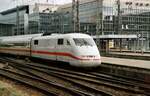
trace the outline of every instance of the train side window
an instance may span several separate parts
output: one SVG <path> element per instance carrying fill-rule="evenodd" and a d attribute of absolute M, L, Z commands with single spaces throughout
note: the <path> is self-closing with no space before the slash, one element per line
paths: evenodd
<path fill-rule="evenodd" d="M 69 41 L 67 39 L 67 45 L 71 45 Z"/>
<path fill-rule="evenodd" d="M 34 45 L 38 45 L 38 40 L 34 40 Z"/>
<path fill-rule="evenodd" d="M 63 45 L 64 41 L 64 39 L 58 39 L 57 45 L 58 44 L 59 45 Z"/>

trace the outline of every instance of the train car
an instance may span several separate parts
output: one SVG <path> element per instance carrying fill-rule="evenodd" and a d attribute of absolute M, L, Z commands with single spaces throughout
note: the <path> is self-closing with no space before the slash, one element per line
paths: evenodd
<path fill-rule="evenodd" d="M 99 66 L 101 63 L 100 54 L 96 45 L 92 37 L 86 34 L 76 33 L 70 33 L 68 34 L 53 34 L 44 36 L 41 34 L 26 36 L 27 35 L 21 36 L 15 36 L 15 39 L 13 36 L 8 38 L 7 37 L 3 38 L 5 37 L 0 38 L 0 52 L 3 53 L 7 53 L 17 55 L 21 55 L 28 56 L 45 59 L 57 61 L 60 61 L 67 62 L 71 65 L 81 67 L 88 67 Z"/>
<path fill-rule="evenodd" d="M 30 56 L 30 50 L 31 50 L 30 46 L 31 38 L 39 36 L 41 36 L 41 34 L 35 34 L 31 35 L 24 35 L 12 36 L 0 37 L 0 53 L 4 53 L 16 55 L 29 56 Z"/>

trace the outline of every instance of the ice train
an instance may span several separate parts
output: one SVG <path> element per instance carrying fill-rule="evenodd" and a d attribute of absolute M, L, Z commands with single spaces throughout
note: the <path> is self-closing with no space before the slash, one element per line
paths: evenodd
<path fill-rule="evenodd" d="M 86 34 L 78 33 L 70 33 L 66 34 L 56 34 L 46 35 L 46 36 L 42 34 L 23 35 L 14 36 L 0 37 L 0 53 L 4 53 L 16 55 L 20 55 L 33 57 L 51 60 L 58 61 L 68 62 L 69 64 L 73 66 L 84 67 L 90 67 L 99 66 L 101 63 L 101 59 L 100 54 L 96 45 L 92 37 Z"/>

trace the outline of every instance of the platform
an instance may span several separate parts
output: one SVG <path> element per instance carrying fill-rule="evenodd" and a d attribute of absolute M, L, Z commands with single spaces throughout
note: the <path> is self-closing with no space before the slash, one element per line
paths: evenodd
<path fill-rule="evenodd" d="M 150 69 L 150 61 L 143 60 L 129 59 L 118 58 L 108 57 L 101 57 L 102 59 L 102 63 L 114 64 L 124 66 L 135 67 L 139 68 Z"/>
<path fill-rule="evenodd" d="M 141 52 L 136 53 L 132 52 L 109 52 L 109 54 L 112 54 L 123 55 L 136 56 L 149 56 L 150 58 L 150 52 L 141 53 Z"/>

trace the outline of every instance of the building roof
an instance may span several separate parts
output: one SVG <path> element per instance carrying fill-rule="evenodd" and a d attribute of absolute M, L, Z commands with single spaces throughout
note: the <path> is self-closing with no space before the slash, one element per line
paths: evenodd
<path fill-rule="evenodd" d="M 0 14 L 5 15 L 12 13 L 17 11 L 17 7 L 14 8 L 10 9 L 9 9 L 5 11 L 0 12 Z M 26 13 L 29 13 L 29 5 L 21 5 L 23 6 L 18 6 L 19 10 L 26 10 Z"/>
<path fill-rule="evenodd" d="M 15 24 L 12 24 L 4 22 L 0 22 L 0 25 L 12 25 L 13 26 Z"/>
<path fill-rule="evenodd" d="M 91 37 L 95 38 L 106 39 L 128 39 L 126 38 L 130 39 L 128 38 L 132 39 L 137 38 L 137 35 L 96 35 Z"/>
<path fill-rule="evenodd" d="M 60 8 L 63 8 L 72 7 L 72 3 L 68 3 L 61 5 Z M 80 0 L 79 3 L 82 4 L 91 2 L 95 2 L 95 0 Z"/>

